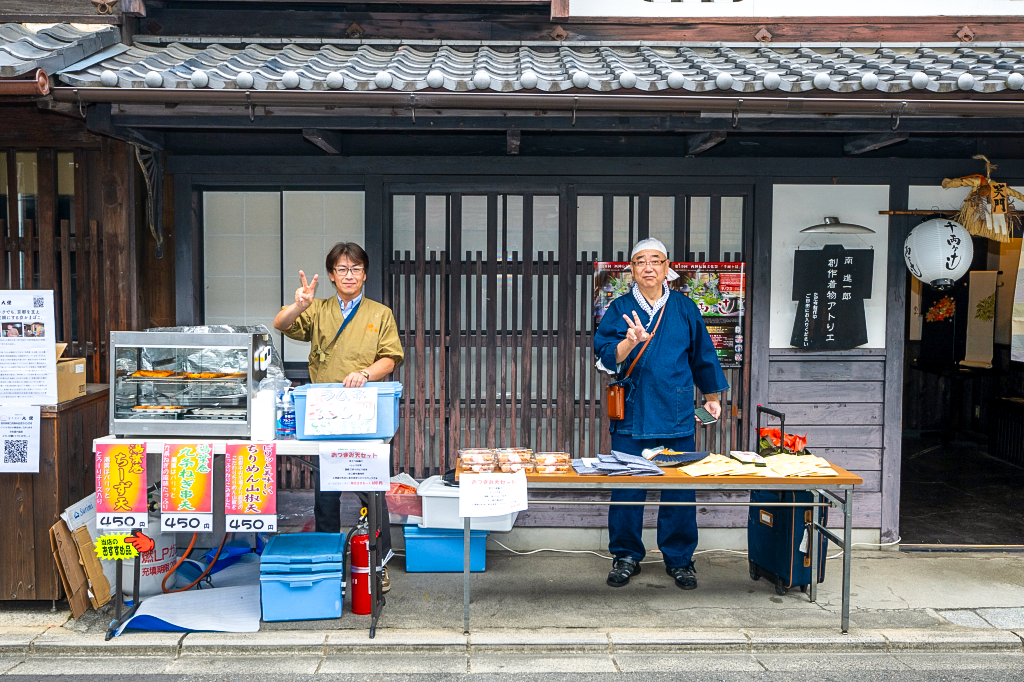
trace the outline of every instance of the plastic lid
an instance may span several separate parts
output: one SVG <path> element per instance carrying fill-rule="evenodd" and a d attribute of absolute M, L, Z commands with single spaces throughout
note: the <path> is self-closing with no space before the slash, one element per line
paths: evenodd
<path fill-rule="evenodd" d="M 266 546 L 261 557 L 261 563 L 276 563 L 283 564 L 304 562 L 305 563 L 338 562 L 343 561 L 344 544 L 345 534 L 327 533 L 296 533 L 275 535 Z"/>
<path fill-rule="evenodd" d="M 433 476 L 421 482 L 416 493 L 422 497 L 442 497 L 455 498 L 459 497 L 459 487 L 444 486 L 440 476 Z"/>
<path fill-rule="evenodd" d="M 401 397 L 403 388 L 401 382 L 367 382 L 364 387 L 371 388 L 377 388 L 378 392 L 378 396 L 393 396 Z M 313 383 L 304 385 L 293 389 L 294 395 L 305 396 L 309 388 L 344 388 L 344 385 L 340 383 Z"/>
<path fill-rule="evenodd" d="M 464 535 L 464 529 L 448 529 L 426 528 L 415 526 L 404 526 L 404 532 L 406 536 L 413 535 L 424 537 L 441 537 L 445 538 L 456 537 L 462 538 Z M 471 537 L 479 537 L 489 535 L 489 531 L 483 530 L 471 530 Z"/>

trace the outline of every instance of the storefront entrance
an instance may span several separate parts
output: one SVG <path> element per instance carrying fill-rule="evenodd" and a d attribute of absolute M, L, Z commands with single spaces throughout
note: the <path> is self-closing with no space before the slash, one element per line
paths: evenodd
<path fill-rule="evenodd" d="M 504 186 L 401 184 L 387 186 L 385 252 L 391 254 L 384 290 L 384 302 L 394 310 L 408 355 L 396 378 L 404 384 L 401 426 L 395 440 L 395 466 L 421 478 L 451 469 L 457 449 L 468 447 L 520 446 L 585 455 L 608 450 L 607 422 L 602 401 L 607 375 L 597 372 L 592 348 L 595 262 L 626 261 L 635 242 L 652 235 L 667 244 L 673 261 L 743 263 L 749 248 L 751 217 L 748 187 L 700 187 L 644 184 L 642 192 L 636 184 L 564 184 L 530 185 L 521 182 Z M 723 452 L 745 445 L 744 409 L 749 387 L 749 363 L 740 361 L 725 369 L 732 389 L 723 398 L 723 420 L 698 434 L 697 448 Z M 740 317 L 739 339 L 745 338 L 749 317 Z"/>

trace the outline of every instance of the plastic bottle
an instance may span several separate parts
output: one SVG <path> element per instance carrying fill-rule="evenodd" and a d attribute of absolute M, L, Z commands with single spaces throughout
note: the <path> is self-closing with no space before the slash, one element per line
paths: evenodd
<path fill-rule="evenodd" d="M 277 401 L 277 417 L 276 440 L 287 440 L 295 438 L 296 428 L 294 404 L 290 387 L 283 392 L 278 394 Z"/>

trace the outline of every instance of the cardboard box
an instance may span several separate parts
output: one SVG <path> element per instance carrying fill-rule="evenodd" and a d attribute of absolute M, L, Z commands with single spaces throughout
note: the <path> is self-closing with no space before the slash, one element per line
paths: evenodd
<path fill-rule="evenodd" d="M 56 368 L 58 403 L 67 401 L 86 395 L 86 360 L 82 358 L 61 358 L 67 346 L 65 343 L 57 343 L 57 364 Z"/>
<path fill-rule="evenodd" d="M 82 526 L 72 532 L 89 588 L 87 595 L 93 608 L 98 609 L 111 600 L 111 586 L 104 572 L 101 560 L 97 557 L 93 540 L 88 527 Z"/>
<path fill-rule="evenodd" d="M 73 615 L 76 620 L 89 609 L 90 603 L 88 596 L 88 585 L 86 575 L 80 562 L 78 550 L 72 535 L 65 522 L 61 518 L 49 531 L 52 553 Z"/>

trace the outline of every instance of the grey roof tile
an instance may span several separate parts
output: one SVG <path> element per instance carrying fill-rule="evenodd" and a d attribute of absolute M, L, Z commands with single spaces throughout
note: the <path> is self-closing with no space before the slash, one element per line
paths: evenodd
<path fill-rule="evenodd" d="M 239 75 L 251 74 L 255 89 L 286 89 L 282 81 L 287 71 L 299 75 L 297 89 L 314 90 L 337 88 L 362 91 L 381 89 L 412 91 L 434 88 L 458 92 L 481 90 L 505 92 L 535 89 L 547 92 L 578 90 L 605 92 L 635 90 L 653 92 L 677 88 L 691 92 L 750 93 L 775 90 L 786 93 L 855 92 L 867 89 L 861 79 L 868 73 L 877 79 L 876 92 L 896 94 L 908 91 L 947 93 L 966 88 L 981 93 L 1020 90 L 1024 82 L 1024 44 L 929 44 L 885 45 L 877 43 L 674 43 L 662 41 L 583 42 L 455 41 L 424 40 L 408 41 L 334 39 L 288 41 L 197 39 L 174 41 L 139 40 L 131 50 L 62 76 L 64 82 L 82 87 L 99 86 L 106 70 L 120 87 L 145 87 L 145 76 L 152 70 L 161 75 L 162 87 L 192 87 L 191 74 L 200 69 L 209 75 L 209 88 L 234 88 Z M 780 75 L 778 84 L 764 85 L 767 74 Z M 972 73 L 974 80 L 960 80 L 963 73 Z"/>
<path fill-rule="evenodd" d="M 118 42 L 120 37 L 118 28 L 110 26 L 102 27 L 95 31 L 85 31 L 66 24 L 60 24 L 37 30 L 22 24 L 8 23 L 0 25 L 0 78 L 13 78 L 29 73 L 38 68 L 49 74 L 53 74 Z"/>

